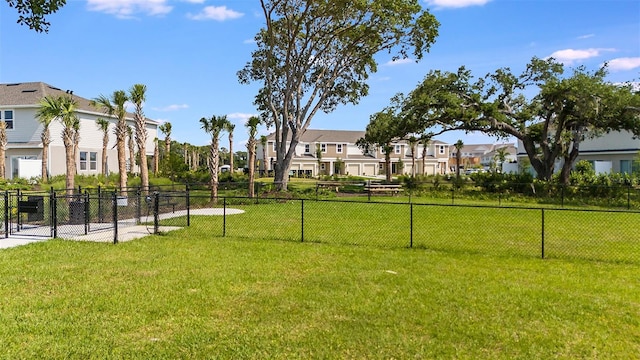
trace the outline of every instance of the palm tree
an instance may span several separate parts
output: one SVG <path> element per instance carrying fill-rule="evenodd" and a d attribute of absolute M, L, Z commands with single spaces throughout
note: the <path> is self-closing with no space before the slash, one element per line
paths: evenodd
<path fill-rule="evenodd" d="M 165 134 L 165 151 L 164 155 L 167 160 L 170 154 L 171 140 L 171 132 L 172 128 L 171 123 L 167 122 L 164 122 L 166 123 L 160 125 L 159 128 L 161 132 Z"/>
<path fill-rule="evenodd" d="M 61 96 L 56 100 L 59 104 L 59 114 L 57 118 L 63 124 L 62 137 L 63 143 L 65 147 L 66 157 L 66 185 L 68 195 L 73 195 L 75 185 L 74 183 L 74 179 L 76 172 L 76 164 L 75 159 L 77 143 L 79 142 L 79 119 L 76 114 L 77 104 L 75 100 L 68 96 Z"/>
<path fill-rule="evenodd" d="M 129 156 L 129 171 L 130 173 L 134 173 L 135 158 L 135 149 L 134 138 L 133 129 L 129 126 L 127 126 L 127 136 L 128 140 Z"/>
<path fill-rule="evenodd" d="M 454 146 L 456 150 L 456 179 L 459 180 L 460 176 L 460 171 L 461 155 L 461 149 L 463 148 L 464 144 L 462 140 L 458 140 L 454 145 Z"/>
<path fill-rule="evenodd" d="M 245 126 L 248 128 L 249 140 L 248 138 L 247 142 L 249 181 L 249 189 L 248 197 L 254 197 L 255 166 L 256 156 L 256 149 L 257 143 L 256 138 L 257 132 L 257 128 L 260 123 L 260 118 L 253 116 L 248 119 L 248 120 Z"/>
<path fill-rule="evenodd" d="M 154 176 L 157 176 L 158 175 L 159 163 L 159 153 L 158 138 L 154 138 L 154 151 L 153 166 L 153 170 Z"/>
<path fill-rule="evenodd" d="M 426 175 L 426 160 L 428 149 L 429 142 L 429 138 L 423 134 L 421 141 L 423 146 L 422 153 L 422 175 Z"/>
<path fill-rule="evenodd" d="M 233 142 L 233 132 L 235 128 L 235 124 L 228 122 L 226 128 L 224 129 L 228 132 L 229 148 L 230 160 L 229 162 L 231 174 L 233 174 L 234 170 L 234 163 Z"/>
<path fill-rule="evenodd" d="M 101 118 L 97 118 L 96 123 L 97 127 L 101 130 L 103 134 L 102 145 L 102 171 L 105 176 L 108 175 L 107 168 L 107 149 L 109 141 L 109 127 L 110 123 L 108 120 Z"/>
<path fill-rule="evenodd" d="M 264 135 L 263 134 L 260 138 L 260 142 L 262 147 L 262 161 L 263 165 L 264 176 L 267 176 L 267 149 L 268 138 Z"/>
<path fill-rule="evenodd" d="M 41 99 L 36 115 L 37 120 L 43 125 L 43 129 L 41 133 L 41 139 L 43 147 L 41 175 L 42 181 L 45 184 L 48 180 L 48 160 L 49 146 L 51 142 L 50 130 L 49 128 L 52 122 L 60 113 L 59 105 L 55 98 L 48 96 Z"/>
<path fill-rule="evenodd" d="M 6 165 L 5 160 L 6 148 L 8 141 L 6 131 L 6 121 L 0 121 L 0 179 L 6 179 L 6 174 L 5 167 Z"/>
<path fill-rule="evenodd" d="M 202 117 L 200 121 L 202 125 L 202 129 L 211 135 L 210 152 L 208 162 L 209 171 L 211 176 L 210 184 L 211 188 L 211 199 L 215 201 L 217 199 L 218 189 L 218 179 L 219 157 L 219 139 L 222 131 L 227 128 L 228 121 L 226 115 L 222 116 L 213 116 L 209 119 Z"/>
<path fill-rule="evenodd" d="M 415 157 L 417 144 L 418 140 L 415 136 L 411 136 L 410 138 L 409 136 L 408 143 L 411 151 L 412 165 L 412 169 L 411 173 L 412 177 L 415 177 L 416 173 L 415 166 Z"/>
<path fill-rule="evenodd" d="M 140 175 L 143 192 L 148 190 L 149 184 L 149 175 L 146 151 L 146 144 L 148 136 L 146 125 L 146 119 L 144 115 L 142 107 L 144 102 L 146 101 L 146 86 L 142 84 L 135 84 L 129 91 L 129 97 L 134 106 L 135 139 L 137 144 L 140 166 Z"/>
<path fill-rule="evenodd" d="M 91 103 L 94 107 L 99 107 L 106 115 L 117 118 L 117 122 L 115 130 L 118 159 L 119 183 L 122 195 L 126 195 L 127 181 L 126 160 L 125 145 L 127 133 L 126 114 L 125 103 L 129 100 L 125 92 L 121 90 L 114 91 L 114 92 L 110 98 L 101 95 L 97 98 L 92 100 Z"/>
<path fill-rule="evenodd" d="M 504 146 L 497 149 L 494 158 L 498 164 L 499 161 L 500 167 L 500 172 L 504 171 L 503 170 L 503 165 L 506 160 L 508 153 L 508 146 Z"/>

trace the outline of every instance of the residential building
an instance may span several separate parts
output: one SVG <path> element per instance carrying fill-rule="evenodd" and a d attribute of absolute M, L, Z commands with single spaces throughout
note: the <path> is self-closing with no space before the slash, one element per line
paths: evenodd
<path fill-rule="evenodd" d="M 475 168 L 480 167 L 488 169 L 495 163 L 495 158 L 498 153 L 498 149 L 505 148 L 507 155 L 505 162 L 516 161 L 516 155 L 517 151 L 514 143 L 503 143 L 499 144 L 465 144 L 460 151 L 461 155 L 461 159 L 460 168 Z M 455 171 L 457 149 L 451 144 L 450 151 L 450 157 L 451 171 Z"/>
<path fill-rule="evenodd" d="M 290 170 L 291 175 L 299 175 L 312 176 L 341 174 L 359 176 L 375 176 L 384 175 L 386 171 L 384 159 L 384 154 L 380 148 L 364 153 L 355 143 L 365 135 L 365 131 L 333 130 L 322 130 L 308 129 L 302 136 L 295 149 L 295 153 Z M 415 156 L 415 173 L 428 175 L 448 173 L 449 164 L 449 144 L 434 139 L 428 145 L 423 169 L 423 145 L 418 143 Z M 412 174 L 413 161 L 410 146 L 406 141 L 400 141 L 392 144 L 391 165 L 391 172 L 396 175 L 403 174 Z M 276 158 L 275 143 L 275 133 L 268 136 L 266 151 L 267 164 L 260 164 L 260 170 L 273 170 L 273 164 Z M 262 159 L 264 149 L 259 143 L 257 159 Z"/>
<path fill-rule="evenodd" d="M 625 131 L 613 131 L 592 139 L 587 138 L 580 143 L 580 151 L 576 162 L 582 160 L 586 160 L 592 163 L 594 170 L 598 173 L 631 173 L 633 169 L 633 161 L 639 158 L 640 150 L 640 139 L 635 138 L 631 132 Z M 517 155 L 519 163 L 523 159 L 528 159 L 527 155 L 521 142 L 519 142 Z M 562 159 L 558 159 L 555 168 L 556 172 L 560 170 L 562 166 Z"/>
<path fill-rule="evenodd" d="M 117 119 L 106 116 L 99 110 L 90 105 L 90 100 L 79 96 L 69 90 L 65 90 L 40 82 L 27 82 L 23 83 L 0 84 L 0 121 L 4 121 L 7 126 L 6 170 L 7 178 L 28 178 L 41 175 L 41 166 L 43 146 L 41 139 L 43 127 L 36 117 L 41 99 L 46 96 L 71 96 L 77 103 L 77 115 L 80 121 L 80 139 L 76 159 L 77 174 L 93 175 L 118 171 L 116 143 L 114 132 Z M 49 177 L 66 173 L 65 149 L 61 135 L 63 127 L 59 121 L 53 120 L 49 128 L 52 142 L 49 146 L 48 162 L 47 166 Z M 107 169 L 102 169 L 103 133 L 95 123 L 98 118 L 109 119 L 109 142 L 107 148 Z M 153 155 L 154 145 L 153 141 L 157 136 L 158 122 L 147 118 L 146 127 L 148 134 L 146 148 L 147 155 Z M 129 126 L 134 127 L 133 114 L 128 113 L 126 121 Z M 138 172 L 137 165 L 127 163 L 127 167 L 133 172 Z M 127 146 L 126 162 L 129 158 Z"/>

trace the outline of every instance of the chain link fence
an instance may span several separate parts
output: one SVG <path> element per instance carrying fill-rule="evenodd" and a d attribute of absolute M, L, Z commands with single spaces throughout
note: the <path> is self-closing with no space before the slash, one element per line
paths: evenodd
<path fill-rule="evenodd" d="M 191 227 L 190 235 L 291 241 L 390 248 L 415 248 L 436 251 L 459 252 L 495 255 L 640 263 L 640 211 L 484 205 L 379 201 L 375 198 L 337 199 L 327 200 L 228 196 L 212 198 L 209 189 L 141 192 L 139 188 L 122 191 L 88 191 L 72 194 L 52 192 L 6 192 L 0 199 L 2 226 L 0 231 L 4 237 L 14 236 L 51 237 L 79 240 L 114 242 L 184 227 Z"/>

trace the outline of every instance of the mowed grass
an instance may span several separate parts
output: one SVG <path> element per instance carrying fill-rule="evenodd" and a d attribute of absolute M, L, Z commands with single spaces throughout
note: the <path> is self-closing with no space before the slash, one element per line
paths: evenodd
<path fill-rule="evenodd" d="M 443 251 L 540 258 L 579 259 L 601 261 L 640 263 L 640 213 L 541 209 L 529 208 L 450 206 L 442 205 L 325 201 L 284 201 L 260 199 L 257 205 L 228 204 L 228 207 L 243 209 L 245 214 L 227 216 L 224 225 L 222 218 L 216 218 L 202 225 L 196 224 L 192 227 L 202 227 L 203 234 L 238 237 L 370 246 L 392 248 L 418 248 Z M 168 220 L 162 225 L 178 225 L 187 221 L 183 218 Z"/>
<path fill-rule="evenodd" d="M 397 358 L 525 359 L 634 358 L 640 353 L 640 266 L 602 262 L 550 260 L 399 248 L 395 249 L 290 242 L 216 236 L 205 230 L 209 221 L 217 222 L 219 218 L 195 217 L 193 227 L 117 245 L 54 240 L 0 251 L 0 358 L 95 359 L 217 358 L 222 359 Z"/>

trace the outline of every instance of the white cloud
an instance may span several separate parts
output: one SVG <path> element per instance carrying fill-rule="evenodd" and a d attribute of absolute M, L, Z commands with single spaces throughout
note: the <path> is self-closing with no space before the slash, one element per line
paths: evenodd
<path fill-rule="evenodd" d="M 253 38 L 249 39 L 247 39 L 242 42 L 245 44 L 255 44 L 256 42 L 257 41 Z"/>
<path fill-rule="evenodd" d="M 114 15 L 119 18 L 132 18 L 136 14 L 141 13 L 145 15 L 156 16 L 164 15 L 172 11 L 173 7 L 167 5 L 168 0 L 87 0 L 87 6 L 90 11 L 96 11 Z"/>
<path fill-rule="evenodd" d="M 623 58 L 618 58 L 608 61 L 608 67 L 613 71 L 625 71 L 634 69 L 640 67 L 640 57 L 625 57 Z"/>
<path fill-rule="evenodd" d="M 415 60 L 408 58 L 404 59 L 391 60 L 384 64 L 386 66 L 394 66 L 407 64 L 414 63 L 415 61 Z"/>
<path fill-rule="evenodd" d="M 254 116 L 258 116 L 258 114 L 240 113 L 232 113 L 227 115 L 227 117 L 230 119 L 238 119 L 242 120 L 242 123 L 246 122 L 250 117 Z"/>
<path fill-rule="evenodd" d="M 481 6 L 491 1 L 492 0 L 424 0 L 428 5 L 432 5 L 438 8 L 460 8 L 472 6 Z"/>
<path fill-rule="evenodd" d="M 178 110 L 190 108 L 189 107 L 187 104 L 173 104 L 164 107 L 158 108 L 151 108 L 154 110 L 164 112 L 176 111 Z"/>
<path fill-rule="evenodd" d="M 224 21 L 230 19 L 235 19 L 243 16 L 244 14 L 227 8 L 226 6 L 218 6 L 220 7 L 212 6 L 207 6 L 199 13 L 194 15 L 192 14 L 188 14 L 187 17 L 194 20 L 209 20 Z"/>
<path fill-rule="evenodd" d="M 202 4 L 207 0 L 181 0 L 184 2 L 196 4 Z"/>
<path fill-rule="evenodd" d="M 591 38 L 595 36 L 594 34 L 585 34 L 587 35 L 582 35 L 577 37 L 577 39 L 586 39 Z"/>
<path fill-rule="evenodd" d="M 563 63 L 567 64 L 571 64 L 576 61 L 579 61 L 600 56 L 602 52 L 609 51 L 615 51 L 615 49 L 606 49 L 591 48 L 587 49 L 566 49 L 557 51 L 553 53 L 549 56 Z"/>

